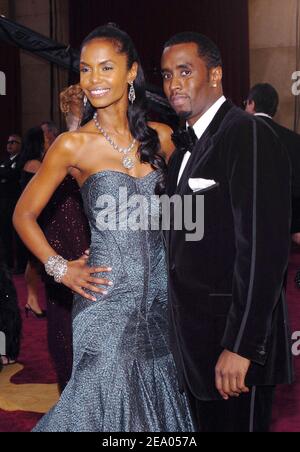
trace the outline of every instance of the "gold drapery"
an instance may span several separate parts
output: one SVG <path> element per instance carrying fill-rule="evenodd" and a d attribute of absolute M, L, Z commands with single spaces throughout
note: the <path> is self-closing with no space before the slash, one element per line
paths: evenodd
<path fill-rule="evenodd" d="M 50 0 L 50 37 L 59 43 L 68 44 L 69 42 L 69 33 L 68 16 L 69 0 Z M 68 71 L 53 64 L 51 66 L 51 115 L 53 120 L 58 126 L 61 131 L 65 129 L 65 121 L 63 116 L 60 111 L 59 104 L 59 94 L 68 84 L 68 80 L 69 76 Z"/>

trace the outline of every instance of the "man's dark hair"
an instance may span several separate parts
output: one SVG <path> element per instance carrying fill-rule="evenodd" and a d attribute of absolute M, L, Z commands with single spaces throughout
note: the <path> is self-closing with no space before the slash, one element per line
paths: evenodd
<path fill-rule="evenodd" d="M 222 59 L 220 50 L 217 46 L 211 39 L 206 36 L 196 32 L 184 32 L 175 35 L 165 43 L 164 48 L 165 49 L 172 46 L 182 44 L 186 44 L 195 43 L 198 47 L 199 57 L 203 58 L 206 63 L 208 70 L 212 68 L 222 66 Z"/>
<path fill-rule="evenodd" d="M 9 137 L 15 138 L 19 141 L 20 141 L 21 144 L 22 140 L 22 139 L 20 135 L 16 133 L 12 133 L 8 135 L 10 136 Z"/>
<path fill-rule="evenodd" d="M 248 101 L 255 101 L 255 109 L 256 113 L 263 113 L 268 115 L 274 117 L 277 111 L 279 103 L 279 97 L 278 93 L 275 88 L 271 85 L 267 83 L 263 84 L 258 84 L 252 87 L 248 97 Z"/>
<path fill-rule="evenodd" d="M 44 124 L 45 125 L 47 126 L 49 131 L 52 132 L 55 137 L 57 137 L 59 135 L 59 131 L 57 125 L 52 121 L 45 121 L 41 123 L 41 128 Z"/>

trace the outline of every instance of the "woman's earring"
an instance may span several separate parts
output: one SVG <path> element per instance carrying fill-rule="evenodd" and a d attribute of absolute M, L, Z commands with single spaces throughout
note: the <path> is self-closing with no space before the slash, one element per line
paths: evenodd
<path fill-rule="evenodd" d="M 129 101 L 130 101 L 132 105 L 136 99 L 136 95 L 134 86 L 134 82 L 133 81 L 129 83 L 130 85 L 129 94 L 128 98 L 129 96 Z"/>
<path fill-rule="evenodd" d="M 86 108 L 88 101 L 87 97 L 85 94 L 83 100 L 84 108 Z"/>

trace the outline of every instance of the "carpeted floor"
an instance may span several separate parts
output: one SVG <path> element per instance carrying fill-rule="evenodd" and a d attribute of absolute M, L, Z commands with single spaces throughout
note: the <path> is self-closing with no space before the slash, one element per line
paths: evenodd
<path fill-rule="evenodd" d="M 282 386 L 277 388 L 277 393 L 273 413 L 273 422 L 272 431 L 277 432 L 300 432 L 300 356 L 295 357 L 295 382 L 293 386 Z M 294 247 L 291 256 L 288 277 L 288 286 L 287 297 L 289 309 L 291 328 L 292 333 L 296 332 L 300 332 L 300 292 L 295 283 L 295 278 L 296 272 L 300 270 L 300 247 Z"/>
<path fill-rule="evenodd" d="M 29 432 L 36 424 L 42 414 L 47 411 L 56 402 L 58 395 L 54 370 L 48 352 L 46 334 L 47 322 L 43 320 L 38 320 L 33 317 L 26 319 L 23 314 L 23 336 L 21 353 L 18 365 L 7 367 L 0 375 L 0 432 Z M 300 356 L 295 359 L 296 381 L 292 387 L 278 387 L 274 410 L 272 432 L 300 432 Z M 300 292 L 296 287 L 294 281 L 296 271 L 300 268 L 300 249 L 295 248 L 291 257 L 288 282 L 288 301 L 290 313 L 292 332 L 300 331 Z M 23 313 L 25 302 L 25 285 L 22 277 L 16 277 L 15 281 L 18 292 L 20 305 Z M 41 295 L 42 305 L 44 302 L 44 295 L 41 288 Z"/>
<path fill-rule="evenodd" d="M 28 432 L 34 427 L 43 413 L 48 411 L 55 403 L 58 397 L 58 392 L 56 382 L 56 376 L 48 353 L 47 342 L 47 320 L 39 320 L 32 316 L 27 319 L 24 314 L 24 307 L 26 303 L 26 289 L 23 277 L 15 277 L 15 284 L 18 292 L 18 296 L 23 318 L 23 329 L 21 353 L 18 362 L 22 365 L 7 366 L 0 374 L 0 432 Z M 41 286 L 40 293 L 41 305 L 44 309 L 45 299 L 43 291 Z"/>

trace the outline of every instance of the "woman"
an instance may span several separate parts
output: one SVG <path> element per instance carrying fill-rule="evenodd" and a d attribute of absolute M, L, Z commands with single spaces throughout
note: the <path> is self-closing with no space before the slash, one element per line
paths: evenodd
<path fill-rule="evenodd" d="M 159 152 L 162 148 L 166 154 L 174 149 L 170 139 L 170 129 L 164 125 L 147 123 L 144 110 L 145 92 L 144 77 L 135 48 L 127 34 L 112 26 L 105 26 L 97 29 L 87 37 L 82 46 L 80 67 L 82 88 L 85 95 L 86 112 L 84 125 L 79 131 L 62 135 L 49 151 L 38 174 L 24 193 L 16 209 L 14 223 L 25 242 L 44 264 L 49 273 L 75 292 L 73 315 L 73 332 L 74 360 L 72 377 L 58 404 L 36 427 L 36 431 L 149 432 L 184 432 L 194 430 L 185 395 L 179 392 L 174 362 L 168 347 L 167 302 L 167 271 L 161 232 L 123 228 L 124 214 L 135 214 L 134 209 L 120 199 L 120 189 L 130 196 L 143 195 L 143 199 L 150 200 L 156 191 L 163 192 L 165 164 Z M 80 173 L 77 179 L 80 184 L 86 211 L 91 227 L 91 246 L 88 266 L 85 259 L 68 262 L 58 256 L 49 245 L 37 224 L 36 219 L 57 187 L 66 175 L 70 167 L 76 167 Z M 115 220 L 120 230 L 98 225 L 108 210 L 104 199 L 113 200 L 120 214 Z M 153 213 L 154 219 L 159 220 L 159 208 Z M 94 112 L 94 119 L 88 120 L 89 114 Z"/>
<path fill-rule="evenodd" d="M 20 184 L 23 191 L 30 181 L 38 171 L 40 168 L 44 153 L 44 133 L 40 127 L 35 127 L 28 131 L 24 140 L 20 161 L 21 175 Z M 44 319 L 46 316 L 46 312 L 40 308 L 38 297 L 38 292 L 40 281 L 40 263 L 31 253 L 27 253 L 27 264 L 25 274 L 25 279 L 27 287 L 27 302 L 25 308 L 25 312 L 27 317 L 31 314 L 38 319 Z"/>

